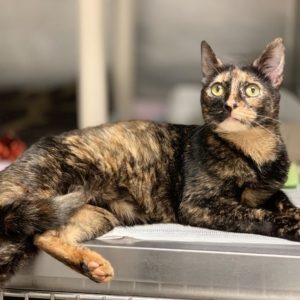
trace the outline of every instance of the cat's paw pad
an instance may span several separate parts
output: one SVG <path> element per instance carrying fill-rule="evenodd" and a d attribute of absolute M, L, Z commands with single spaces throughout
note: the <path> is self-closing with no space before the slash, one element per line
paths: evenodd
<path fill-rule="evenodd" d="M 86 275 L 91 279 L 99 283 L 104 283 L 109 282 L 112 278 L 114 273 L 111 264 L 107 261 L 103 259 L 99 260 L 95 260 L 89 261 L 86 260 L 81 263 L 81 268 L 85 275 Z"/>

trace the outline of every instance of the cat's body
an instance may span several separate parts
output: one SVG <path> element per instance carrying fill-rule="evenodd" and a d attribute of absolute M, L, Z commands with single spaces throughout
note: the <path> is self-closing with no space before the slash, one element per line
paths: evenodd
<path fill-rule="evenodd" d="M 123 122 L 106 124 L 98 127 L 76 130 L 57 136 L 44 138 L 30 148 L 25 155 L 7 169 L 2 175 L 8 180 L 17 184 L 21 194 L 25 191 L 33 198 L 37 197 L 47 199 L 66 194 L 83 187 L 87 198 L 86 202 L 105 208 L 116 215 L 122 225 L 143 224 L 157 222 L 177 222 L 176 212 L 173 206 L 179 202 L 183 183 L 182 172 L 185 147 L 197 126 L 186 126 L 158 123 L 147 121 L 130 121 Z M 11 231 L 7 222 L 2 228 L 6 227 L 6 231 Z M 18 173 L 18 178 L 14 175 Z"/>
<path fill-rule="evenodd" d="M 72 131 L 59 136 L 44 138 L 34 145 L 20 159 L 0 174 L 0 212 L 2 247 L 0 251 L 0 271 L 4 281 L 13 272 L 17 265 L 33 251 L 32 243 L 55 257 L 76 270 L 99 282 L 108 281 L 114 273 L 110 264 L 98 254 L 76 244 L 107 232 L 117 225 L 130 225 L 162 222 L 167 223 L 174 222 L 223 230 L 263 234 L 299 240 L 299 212 L 280 190 L 286 180 L 289 164 L 285 147 L 280 135 L 278 124 L 279 96 L 278 87 L 282 81 L 281 59 L 267 65 L 269 71 L 273 65 L 277 73 L 268 78 L 259 68 L 276 48 L 280 55 L 283 48 L 281 40 L 275 40 L 252 67 L 243 69 L 232 66 L 223 66 L 206 43 L 202 44 L 204 84 L 202 92 L 202 109 L 206 124 L 202 126 L 190 126 L 142 121 L 133 121 L 105 124 L 98 127 Z"/>

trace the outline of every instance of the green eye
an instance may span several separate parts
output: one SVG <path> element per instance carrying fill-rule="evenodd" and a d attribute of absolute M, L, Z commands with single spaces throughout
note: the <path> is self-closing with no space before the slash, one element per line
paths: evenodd
<path fill-rule="evenodd" d="M 260 93 L 260 89 L 258 85 L 254 84 L 249 84 L 247 87 L 246 85 L 245 92 L 248 97 L 257 97 Z"/>
<path fill-rule="evenodd" d="M 225 92 L 223 87 L 222 84 L 218 83 L 216 83 L 212 85 L 211 90 L 211 91 L 213 95 L 219 97 L 224 95 L 224 91 Z"/>

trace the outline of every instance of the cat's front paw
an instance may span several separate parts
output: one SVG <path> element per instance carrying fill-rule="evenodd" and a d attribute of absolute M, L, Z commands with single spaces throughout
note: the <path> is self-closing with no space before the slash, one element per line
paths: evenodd
<path fill-rule="evenodd" d="M 101 256 L 95 252 L 89 250 L 85 253 L 84 253 L 82 261 L 80 265 L 81 271 L 81 273 L 88 277 L 92 280 L 99 283 L 104 283 L 109 282 L 112 278 L 114 274 L 114 273 L 113 269 L 110 263 Z"/>
<path fill-rule="evenodd" d="M 277 226 L 276 225 L 277 228 L 275 236 L 282 238 L 291 240 L 296 241 L 300 241 L 300 227 L 299 214 L 294 213 L 294 214 L 287 215 L 283 215 L 276 217 L 275 221 Z"/>

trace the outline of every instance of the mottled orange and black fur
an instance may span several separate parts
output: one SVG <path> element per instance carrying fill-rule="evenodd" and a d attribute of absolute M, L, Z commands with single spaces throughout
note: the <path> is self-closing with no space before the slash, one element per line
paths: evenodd
<path fill-rule="evenodd" d="M 28 256 L 34 253 L 36 245 L 72 268 L 98 282 L 108 282 L 114 274 L 109 262 L 98 254 L 78 244 L 105 233 L 117 225 L 177 222 L 190 225 L 229 231 L 262 234 L 300 241 L 300 211 L 292 205 L 280 189 L 286 180 L 289 164 L 287 153 L 279 132 L 278 117 L 280 95 L 279 90 L 283 77 L 284 49 L 281 39 L 275 39 L 250 66 L 240 67 L 222 64 L 206 42 L 202 42 L 202 61 L 203 85 L 201 101 L 205 126 L 189 126 L 143 121 L 133 121 L 105 124 L 98 127 L 72 131 L 58 136 L 44 138 L 30 148 L 22 157 L 0 174 L 0 272 L 2 281 L 6 280 Z"/>

